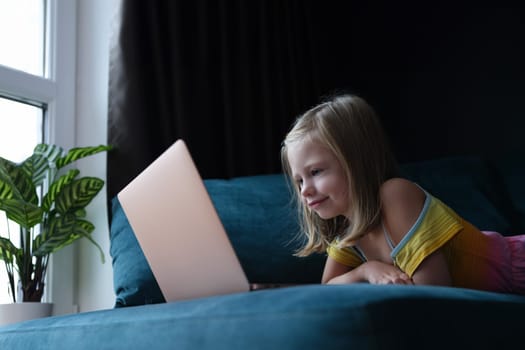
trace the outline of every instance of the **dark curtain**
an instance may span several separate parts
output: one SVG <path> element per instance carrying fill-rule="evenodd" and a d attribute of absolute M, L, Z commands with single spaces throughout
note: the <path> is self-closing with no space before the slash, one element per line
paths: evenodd
<path fill-rule="evenodd" d="M 116 26 L 115 44 L 111 47 L 108 140 L 116 148 L 108 154 L 108 195 L 110 199 L 134 177 L 179 137 L 185 140 L 203 178 L 218 178 L 280 172 L 279 150 L 281 141 L 296 115 L 318 101 L 320 91 L 316 87 L 314 56 L 309 23 L 313 20 L 310 2 L 299 0 L 241 0 L 143 1 L 123 0 L 120 24 Z"/>
<path fill-rule="evenodd" d="M 110 64 L 109 140 L 117 148 L 108 154 L 108 194 L 110 198 L 179 137 L 186 140 L 203 178 L 239 176 L 280 172 L 279 149 L 283 137 L 297 115 L 319 102 L 324 96 L 342 91 L 354 92 L 364 97 L 374 106 L 383 122 L 398 160 L 404 162 L 467 154 L 495 156 L 516 150 L 524 151 L 525 109 L 522 100 L 525 95 L 524 44 L 524 12 L 521 7 L 457 5 L 452 12 L 448 6 L 425 7 L 396 2 L 381 5 L 342 0 L 233 0 L 153 1 L 123 0 L 122 19 L 117 29 Z"/>

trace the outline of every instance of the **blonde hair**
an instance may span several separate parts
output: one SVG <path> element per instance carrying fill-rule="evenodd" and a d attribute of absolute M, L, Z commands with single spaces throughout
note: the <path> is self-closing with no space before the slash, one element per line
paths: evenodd
<path fill-rule="evenodd" d="M 302 230 L 306 236 L 307 240 L 303 247 L 297 251 L 296 256 L 306 256 L 316 252 L 324 252 L 332 241 L 337 237 L 340 246 L 351 245 L 379 223 L 381 218 L 380 186 L 388 179 L 398 175 L 397 163 L 389 147 L 387 139 L 380 122 L 373 108 L 363 99 L 355 95 L 340 95 L 318 105 L 297 118 L 284 140 L 281 150 L 281 158 L 283 169 L 294 189 Z M 287 145 L 304 139 L 310 137 L 330 149 L 340 163 L 347 177 L 349 201 L 353 203 L 351 216 L 347 218 L 341 216 L 326 220 L 321 218 L 307 206 L 303 205 L 300 188 L 291 180 L 292 176 L 287 154 Z"/>

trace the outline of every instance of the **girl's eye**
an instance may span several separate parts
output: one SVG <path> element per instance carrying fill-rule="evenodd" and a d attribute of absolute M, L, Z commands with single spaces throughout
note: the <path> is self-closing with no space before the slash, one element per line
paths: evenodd
<path fill-rule="evenodd" d="M 322 170 L 320 169 L 315 169 L 311 170 L 311 175 L 314 176 L 315 176 L 322 172 Z"/>

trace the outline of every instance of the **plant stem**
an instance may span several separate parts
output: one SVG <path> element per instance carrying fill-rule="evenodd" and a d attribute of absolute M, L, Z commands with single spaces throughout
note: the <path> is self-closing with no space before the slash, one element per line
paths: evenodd
<path fill-rule="evenodd" d="M 4 261 L 7 274 L 9 283 L 9 290 L 10 288 L 12 298 L 14 304 L 16 301 L 16 291 L 14 281 L 13 267 L 13 263 L 12 262 L 8 262 L 6 258 Z M 6 256 L 6 251 L 2 249 L 2 255 Z"/>
<path fill-rule="evenodd" d="M 4 259 L 5 267 L 8 278 L 9 285 L 9 289 L 14 303 L 16 302 L 16 292 L 14 280 L 14 272 L 13 274 L 14 267 L 14 263 L 12 258 L 10 262 L 8 259 Z M 7 234 L 7 238 L 11 241 L 10 221 L 7 217 L 7 214 L 5 217 L 6 222 Z M 6 257 L 8 252 L 2 249 L 2 255 Z"/>
<path fill-rule="evenodd" d="M 19 275 L 21 283 L 22 301 L 41 301 L 39 300 L 35 300 L 34 291 L 36 289 L 38 289 L 39 281 L 35 283 L 34 268 L 31 251 L 31 246 L 32 242 L 31 237 L 31 230 L 22 227 L 20 228 L 21 236 L 21 246 L 24 252 L 21 256 L 16 258 L 22 258 L 18 264 L 19 268 Z"/>

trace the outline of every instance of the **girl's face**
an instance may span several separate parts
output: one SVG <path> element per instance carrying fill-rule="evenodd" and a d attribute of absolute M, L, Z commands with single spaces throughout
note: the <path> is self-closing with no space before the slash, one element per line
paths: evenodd
<path fill-rule="evenodd" d="M 310 138 L 304 140 L 298 141 L 292 143 L 287 146 L 287 156 L 293 179 L 298 187 L 305 206 L 316 212 L 322 219 L 329 219 L 341 215 L 349 217 L 351 204 L 348 196 L 349 184 L 342 167 L 339 162 L 331 151 L 319 142 Z"/>

